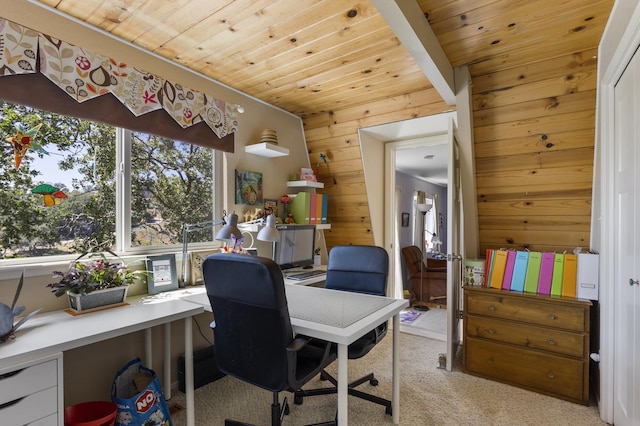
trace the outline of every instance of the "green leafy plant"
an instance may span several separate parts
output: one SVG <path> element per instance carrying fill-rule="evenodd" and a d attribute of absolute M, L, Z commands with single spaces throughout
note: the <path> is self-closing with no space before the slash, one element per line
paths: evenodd
<path fill-rule="evenodd" d="M 124 263 L 108 261 L 103 254 L 95 254 L 100 258 L 84 262 L 76 259 L 66 272 L 54 271 L 53 277 L 61 279 L 57 282 L 48 284 L 47 285 L 58 298 L 67 292 L 79 294 L 88 294 L 94 291 L 99 290 L 133 284 L 140 275 L 145 274 L 145 271 L 129 271 Z"/>

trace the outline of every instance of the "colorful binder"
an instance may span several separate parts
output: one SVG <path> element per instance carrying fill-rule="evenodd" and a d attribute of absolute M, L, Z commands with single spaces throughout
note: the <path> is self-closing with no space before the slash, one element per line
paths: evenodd
<path fill-rule="evenodd" d="M 506 290 L 510 290 L 513 274 L 515 264 L 516 250 L 508 250 L 504 276 L 502 284 L 502 289 Z"/>
<path fill-rule="evenodd" d="M 316 219 L 316 224 L 327 223 L 322 221 L 322 212 L 323 198 L 323 194 L 315 194 L 316 200 L 316 211 L 315 215 Z M 326 214 L 325 216 L 325 221 L 326 221 Z"/>
<path fill-rule="evenodd" d="M 310 195 L 313 195 L 308 192 L 299 192 L 293 199 L 293 200 L 289 205 L 289 213 L 293 215 L 294 220 L 296 224 L 310 224 Z"/>
<path fill-rule="evenodd" d="M 524 291 L 524 285 L 526 274 L 527 267 L 528 263 L 529 252 L 525 251 L 517 251 L 516 256 L 511 284 L 511 291 Z"/>
<path fill-rule="evenodd" d="M 560 253 L 556 253 L 554 257 L 554 265 L 552 278 L 551 293 L 552 296 L 561 296 L 562 294 L 563 268 L 564 270 L 564 254 Z"/>
<path fill-rule="evenodd" d="M 539 277 L 537 289 L 538 294 L 545 295 L 550 295 L 551 291 L 552 279 L 555 257 L 555 253 L 545 252 L 542 255 Z"/>
<path fill-rule="evenodd" d="M 309 196 L 309 204 L 310 202 L 309 211 L 309 223 L 311 224 L 315 224 L 320 222 L 317 222 L 316 214 L 316 210 L 317 206 L 316 207 L 317 199 L 316 194 L 310 193 Z"/>
<path fill-rule="evenodd" d="M 577 255 L 567 253 L 564 257 L 564 268 L 563 273 L 562 292 L 562 296 L 569 297 L 576 297 L 577 269 Z"/>
<path fill-rule="evenodd" d="M 486 249 L 485 266 L 485 272 L 483 284 L 484 287 L 489 287 L 490 278 L 491 270 L 491 266 L 493 255 L 494 250 L 492 249 Z"/>
<path fill-rule="evenodd" d="M 328 195 L 326 194 L 322 194 L 322 210 L 321 223 L 324 224 L 328 223 Z"/>
<path fill-rule="evenodd" d="M 529 257 L 525 279 L 524 287 L 524 291 L 531 293 L 536 293 L 539 279 L 542 256 L 542 252 L 529 252 Z"/>
<path fill-rule="evenodd" d="M 502 288 L 502 284 L 504 276 L 505 271 L 508 252 L 505 250 L 495 250 L 494 252 L 491 278 L 490 281 L 490 287 L 498 289 Z"/>

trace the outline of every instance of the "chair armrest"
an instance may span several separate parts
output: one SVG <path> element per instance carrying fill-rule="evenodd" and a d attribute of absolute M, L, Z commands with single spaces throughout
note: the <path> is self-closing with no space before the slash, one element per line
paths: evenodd
<path fill-rule="evenodd" d="M 298 335 L 286 348 L 287 352 L 297 352 L 304 348 L 313 338 L 308 336 Z"/>

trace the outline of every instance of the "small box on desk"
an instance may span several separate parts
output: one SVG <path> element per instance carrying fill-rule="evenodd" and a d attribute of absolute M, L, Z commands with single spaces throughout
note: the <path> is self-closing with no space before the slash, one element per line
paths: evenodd
<path fill-rule="evenodd" d="M 196 389 L 207 384 L 215 381 L 225 376 L 225 374 L 218 369 L 215 359 L 214 351 L 214 347 L 213 346 L 195 351 L 193 355 L 194 379 L 194 389 Z M 184 355 L 178 357 L 178 368 L 179 390 L 184 393 L 186 388 L 185 383 L 185 360 Z"/>

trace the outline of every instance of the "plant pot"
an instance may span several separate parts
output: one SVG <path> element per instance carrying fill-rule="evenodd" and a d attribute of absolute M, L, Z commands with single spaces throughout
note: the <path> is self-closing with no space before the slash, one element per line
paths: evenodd
<path fill-rule="evenodd" d="M 128 287 L 127 285 L 123 286 L 94 291 L 88 294 L 67 293 L 69 301 L 70 310 L 77 313 L 85 313 L 109 307 L 124 305 L 125 303 Z"/>

